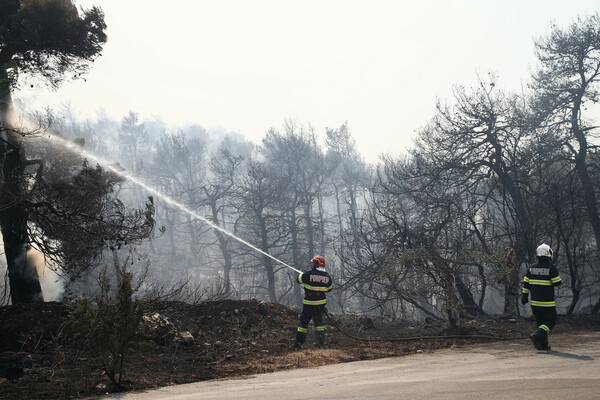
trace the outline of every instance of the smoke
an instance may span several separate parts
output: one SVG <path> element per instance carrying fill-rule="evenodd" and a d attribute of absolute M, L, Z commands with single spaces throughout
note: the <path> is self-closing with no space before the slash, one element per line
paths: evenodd
<path fill-rule="evenodd" d="M 38 274 L 42 291 L 44 301 L 61 301 L 65 290 L 64 279 L 58 274 L 47 264 L 43 254 L 35 249 L 29 248 L 26 257 L 26 263 L 30 266 L 34 266 Z M 4 253 L 0 252 L 0 281 L 0 305 L 8 304 L 9 284 L 7 273 L 7 268 Z M 3 239 L 0 233 L 0 248 L 4 247 L 1 244 Z"/>
<path fill-rule="evenodd" d="M 252 249 L 301 274 L 303 272 L 289 265 L 255 246 L 209 220 L 184 205 L 173 198 L 161 192 L 157 189 L 138 178 L 128 173 L 102 157 L 86 150 L 77 144 L 58 135 L 48 131 L 45 136 L 63 145 L 64 148 L 81 155 L 92 161 L 104 166 L 107 169 L 149 192 L 166 203 L 175 207 L 194 218 L 199 219 L 212 228 L 228 236 Z"/>
<path fill-rule="evenodd" d="M 64 291 L 64 281 L 47 263 L 43 254 L 35 249 L 30 249 L 27 253 L 27 262 L 35 266 L 38 273 L 44 299 L 45 302 L 54 301 L 59 301 L 62 299 Z"/>
<path fill-rule="evenodd" d="M 45 131 L 38 129 L 33 129 L 32 133 L 43 133 L 43 137 L 50 139 L 57 143 L 62 145 L 62 148 L 75 154 L 79 154 L 90 161 L 95 162 L 132 183 L 144 189 L 164 202 L 173 206 L 193 217 L 202 221 L 215 230 L 220 232 L 228 236 L 254 250 L 270 258 L 288 268 L 300 273 L 303 272 L 280 260 L 214 223 L 195 212 L 173 198 L 163 193 L 139 179 L 127 173 L 123 170 L 107 160 L 82 148 L 80 145 L 62 137 L 50 131 Z M 27 261 L 35 265 L 39 276 L 45 301 L 53 301 L 61 299 L 65 290 L 65 286 L 60 276 L 47 266 L 43 255 L 36 250 L 30 249 L 27 254 Z M 30 127 L 34 125 L 26 119 L 20 119 L 21 128 Z"/>

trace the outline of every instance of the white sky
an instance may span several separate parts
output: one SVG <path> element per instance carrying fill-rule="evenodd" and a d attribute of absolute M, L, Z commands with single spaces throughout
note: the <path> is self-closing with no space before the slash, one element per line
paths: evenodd
<path fill-rule="evenodd" d="M 379 154 L 400 155 L 410 146 L 412 135 L 432 117 L 436 98 L 450 99 L 453 84 L 472 84 L 478 75 L 493 71 L 500 75 L 499 87 L 518 91 L 535 65 L 533 39 L 548 34 L 552 21 L 565 28 L 578 16 L 586 16 L 600 10 L 598 0 L 510 0 L 494 1 L 472 0 L 310 0 L 298 1 L 276 0 L 75 0 L 85 8 L 98 4 L 105 12 L 108 42 L 86 79 L 66 84 L 55 93 L 43 88 L 24 87 L 15 97 L 56 108 L 68 102 L 81 117 L 95 117 L 96 110 L 103 109 L 118 121 L 130 111 L 138 112 L 142 118 L 158 116 L 169 124 L 197 123 L 209 129 L 221 127 L 228 131 L 235 130 L 258 144 L 270 127 L 280 128 L 286 119 L 313 126 L 324 138 L 325 127 L 336 128 L 346 121 L 361 153 L 368 162 L 376 162 Z"/>

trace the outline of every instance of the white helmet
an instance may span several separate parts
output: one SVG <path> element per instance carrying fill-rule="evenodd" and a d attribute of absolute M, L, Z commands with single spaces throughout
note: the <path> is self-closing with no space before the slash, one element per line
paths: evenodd
<path fill-rule="evenodd" d="M 553 252 L 551 248 L 546 244 L 541 244 L 541 245 L 537 247 L 536 253 L 537 257 L 545 257 L 552 258 Z"/>

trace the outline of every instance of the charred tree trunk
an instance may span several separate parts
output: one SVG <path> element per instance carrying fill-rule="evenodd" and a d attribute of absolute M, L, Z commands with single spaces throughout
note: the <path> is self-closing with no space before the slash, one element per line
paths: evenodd
<path fill-rule="evenodd" d="M 463 304 L 465 310 L 469 315 L 473 317 L 479 316 L 485 314 L 475 301 L 471 292 L 460 277 L 456 277 L 456 289 L 458 293 Z"/>
<path fill-rule="evenodd" d="M 293 265 L 301 265 L 303 264 L 300 259 L 300 251 L 298 247 L 298 231 L 296 223 L 296 211 L 294 207 L 291 207 L 290 220 L 289 219 L 290 230 L 292 241 L 292 249 Z M 302 288 L 293 278 L 291 282 L 294 294 L 295 304 L 301 304 L 303 296 Z M 292 275 L 295 277 L 297 275 Z"/>
<path fill-rule="evenodd" d="M 504 283 L 504 304 L 503 313 L 520 315 L 520 311 L 518 305 L 520 290 L 521 278 L 519 265 L 520 266 L 526 261 L 520 252 L 513 249 L 511 249 L 506 257 L 506 263 L 507 267 L 510 267 L 510 273 L 508 274 Z"/>
<path fill-rule="evenodd" d="M 263 258 L 264 267 L 267 274 L 267 283 L 268 287 L 269 301 L 273 302 L 277 302 L 275 287 L 275 274 L 273 264 L 270 257 L 264 255 Z M 269 254 L 268 238 L 268 234 L 267 225 L 265 220 L 261 214 L 257 215 L 260 229 L 261 237 L 261 244 L 260 249 L 265 253 Z"/>
<path fill-rule="evenodd" d="M 597 249 L 600 250 L 600 215 L 598 211 L 598 203 L 593 181 L 590 176 L 586 159 L 587 154 L 590 150 L 586 136 L 580 126 L 579 121 L 580 112 L 582 101 L 582 93 L 576 97 L 571 116 L 571 129 L 579 145 L 579 149 L 575 156 L 575 164 L 578 175 L 581 182 L 583 191 L 586 208 L 590 224 L 592 228 Z M 600 298 L 592 308 L 592 313 L 595 314 L 600 310 Z"/>
<path fill-rule="evenodd" d="M 580 296 L 580 289 L 576 288 L 574 284 L 571 285 L 572 296 L 572 300 L 569 305 L 565 313 L 565 315 L 569 316 L 572 315 L 578 302 L 579 302 Z"/>
<path fill-rule="evenodd" d="M 228 241 L 224 234 L 216 229 L 215 233 L 218 239 L 220 249 L 222 253 L 224 262 L 224 284 L 225 296 L 228 297 L 231 295 L 231 284 L 230 277 L 232 266 L 232 257 Z M 212 213 L 212 221 L 216 226 L 220 226 L 219 216 L 218 214 L 219 210 L 216 203 L 216 199 L 210 198 L 210 205 Z"/>
<path fill-rule="evenodd" d="M 312 199 L 307 195 L 304 200 L 305 200 L 304 211 L 304 217 L 306 224 L 308 252 L 310 258 L 314 257 L 315 253 L 314 234 L 314 230 L 312 218 Z"/>
<path fill-rule="evenodd" d="M 25 238 L 22 231 L 27 222 L 22 220 L 27 214 L 22 210 L 17 210 L 15 206 L 0 212 L 0 225 L 4 241 L 5 255 L 7 263 L 10 288 L 10 292 L 12 304 L 16 304 L 40 302 L 44 302 L 38 274 L 35 265 L 27 260 L 27 246 Z"/>
<path fill-rule="evenodd" d="M 503 188 L 508 194 L 513 203 L 516 220 L 515 221 L 515 230 L 514 234 L 516 240 L 514 244 L 515 258 L 515 262 L 514 267 L 509 276 L 509 281 L 505 282 L 504 299 L 504 313 L 516 313 L 518 316 L 518 301 L 520 285 L 520 267 L 527 259 L 531 259 L 531 252 L 532 244 L 530 238 L 530 234 L 531 226 L 527 209 L 521 190 L 518 187 L 512 173 L 504 163 L 500 161 L 494 167 L 495 172 L 503 184 Z M 499 149 L 496 154 L 501 154 Z"/>
<path fill-rule="evenodd" d="M 24 203 L 24 176 L 25 160 L 18 143 L 18 136 L 11 129 L 9 123 L 12 105 L 10 91 L 6 89 L 0 89 L 0 167 L 1 171 L 0 182 L 0 229 L 3 235 L 4 249 L 7 264 L 11 298 L 12 304 L 43 302 L 43 297 L 38 274 L 35 265 L 27 262 L 27 251 L 29 242 L 27 225 L 28 221 L 28 213 Z"/>

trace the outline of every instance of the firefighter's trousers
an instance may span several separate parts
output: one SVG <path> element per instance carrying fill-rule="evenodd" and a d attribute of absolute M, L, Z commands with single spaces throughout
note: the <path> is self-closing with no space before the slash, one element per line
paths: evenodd
<path fill-rule="evenodd" d="M 305 342 L 309 324 L 312 318 L 314 324 L 315 333 L 318 346 L 319 345 L 323 345 L 324 337 L 323 315 L 325 314 L 325 305 L 310 305 L 304 304 L 300 318 L 299 324 L 296 335 L 296 344 L 302 344 Z"/>
<path fill-rule="evenodd" d="M 531 306 L 535 319 L 537 328 L 536 335 L 541 338 L 542 341 L 545 346 L 548 346 L 548 336 L 553 327 L 555 326 L 557 318 L 556 307 L 543 307 Z"/>

